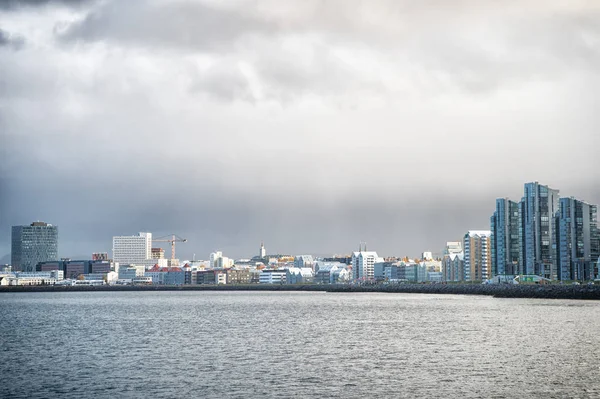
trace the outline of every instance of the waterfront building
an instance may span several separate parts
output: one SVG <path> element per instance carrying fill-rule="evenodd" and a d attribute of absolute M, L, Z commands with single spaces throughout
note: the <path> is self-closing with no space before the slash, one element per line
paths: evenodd
<path fill-rule="evenodd" d="M 90 261 L 65 261 L 65 277 L 68 279 L 72 279 L 76 278 L 80 275 L 90 273 Z"/>
<path fill-rule="evenodd" d="M 465 276 L 464 263 L 464 256 L 462 242 L 458 241 L 456 242 L 447 242 L 441 264 L 441 269 L 444 281 L 450 281 L 455 282 L 460 281 L 464 281 Z"/>
<path fill-rule="evenodd" d="M 305 267 L 301 268 L 293 267 L 286 269 L 286 283 L 291 284 L 312 283 L 314 279 L 313 271 L 311 267 Z"/>
<path fill-rule="evenodd" d="M 478 281 L 485 280 L 491 277 L 491 250 L 490 252 L 491 243 L 490 239 L 491 233 L 489 230 L 471 230 L 466 233 L 463 240 L 464 254 L 464 268 L 465 272 L 464 281 Z"/>
<path fill-rule="evenodd" d="M 558 241 L 557 256 L 559 263 L 559 280 L 592 280 L 595 276 L 595 265 L 600 255 L 598 231 L 597 226 L 597 206 L 572 198 L 561 198 L 556 222 L 559 237 Z"/>
<path fill-rule="evenodd" d="M 132 280 L 137 277 L 144 277 L 145 271 L 145 266 L 141 265 L 132 265 L 125 267 L 120 267 L 118 274 L 120 280 Z"/>
<path fill-rule="evenodd" d="M 352 257 L 352 264 L 353 276 L 354 280 L 367 281 L 374 280 L 374 267 L 375 263 L 379 262 L 383 262 L 383 259 L 378 256 L 377 252 L 371 251 L 366 251 L 366 246 L 364 250 L 361 249 L 357 252 L 353 252 Z"/>
<path fill-rule="evenodd" d="M 129 236 L 113 236 L 113 261 L 117 262 L 121 265 L 130 265 L 135 264 L 142 265 L 153 264 L 151 260 L 152 258 L 152 233 L 146 232 L 141 232 L 137 235 Z"/>
<path fill-rule="evenodd" d="M 557 236 L 555 217 L 559 209 L 559 191 L 550 188 L 537 182 L 525 183 L 522 214 L 523 222 L 523 236 L 524 266 L 524 274 L 541 276 L 553 280 L 558 279 Z"/>
<path fill-rule="evenodd" d="M 522 274 L 519 265 L 519 258 L 521 245 L 519 238 L 520 219 L 519 204 L 506 198 L 498 198 L 496 201 L 496 209 L 490 220 L 491 232 L 490 240 L 491 248 L 491 276 L 502 275 L 511 275 Z"/>
<path fill-rule="evenodd" d="M 295 256 L 293 261 L 294 263 L 294 267 L 297 268 L 309 268 L 313 269 L 314 267 L 314 258 L 310 255 L 297 255 L 299 256 Z"/>
<path fill-rule="evenodd" d="M 54 285 L 63 280 L 64 278 L 63 270 L 53 270 L 51 271 L 45 271 L 41 272 L 37 271 L 31 272 L 27 272 L 19 271 L 5 275 L 6 280 L 3 285 Z"/>
<path fill-rule="evenodd" d="M 36 266 L 39 262 L 52 261 L 58 260 L 58 227 L 47 223 L 46 222 L 34 222 L 27 226 L 13 226 L 11 240 L 11 258 L 12 270 L 17 271 L 36 271 Z"/>
<path fill-rule="evenodd" d="M 230 268 L 225 270 L 226 276 L 226 284 L 250 284 L 250 272 L 248 268 L 242 269 L 238 269 Z"/>
<path fill-rule="evenodd" d="M 443 277 L 444 281 L 458 282 L 466 280 L 465 279 L 464 253 L 463 252 L 459 253 L 454 253 L 447 255 L 445 255 L 442 261 Z"/>
<path fill-rule="evenodd" d="M 261 271 L 259 278 L 259 283 L 264 284 L 286 284 L 286 277 L 287 273 L 285 269 L 266 269 Z"/>
<path fill-rule="evenodd" d="M 216 273 L 214 269 L 209 269 L 207 270 L 198 270 L 196 273 L 196 283 L 199 284 L 215 284 L 216 282 L 216 278 L 215 280 Z"/>

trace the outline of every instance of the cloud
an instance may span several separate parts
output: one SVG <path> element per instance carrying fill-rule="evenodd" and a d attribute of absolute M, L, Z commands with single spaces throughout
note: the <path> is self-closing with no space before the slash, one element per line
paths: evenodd
<path fill-rule="evenodd" d="M 0 4 L 0 10 L 6 10 L 10 11 L 17 10 L 24 8 L 42 7 L 59 4 L 72 7 L 77 7 L 81 5 L 95 2 L 98 0 L 3 0 Z"/>
<path fill-rule="evenodd" d="M 8 47 L 12 49 L 17 50 L 21 49 L 25 43 L 25 41 L 23 37 L 19 35 L 14 34 L 10 34 L 4 30 L 0 29 L 0 47 Z"/>
<path fill-rule="evenodd" d="M 466 230 L 487 228 L 496 197 L 520 198 L 524 182 L 536 180 L 593 203 L 600 203 L 596 150 L 600 144 L 598 103 L 598 9 L 593 3 L 525 2 L 455 1 L 398 2 L 244 1 L 228 2 L 92 2 L 74 7 L 45 3 L 44 8 L 13 6 L 0 11 L 5 20 L 0 35 L 0 229 L 0 255 L 9 250 L 9 226 L 41 219 L 61 226 L 61 253 L 66 256 L 110 249 L 110 237 L 149 229 L 157 234 L 175 233 L 190 239 L 179 253 L 201 257 L 218 248 L 234 257 L 251 256 L 262 238 L 271 252 L 350 252 L 360 240 L 383 254 L 416 255 L 426 249 L 439 251 L 446 240 L 458 240 Z M 28 44 L 11 52 L 15 36 Z"/>
<path fill-rule="evenodd" d="M 228 50 L 234 41 L 243 35 L 249 33 L 271 34 L 275 29 L 275 25 L 270 21 L 250 12 L 241 12 L 237 10 L 213 6 L 197 2 L 178 2 L 159 3 L 147 2 L 140 4 L 132 2 L 110 2 L 90 12 L 83 20 L 74 22 L 59 34 L 62 39 L 68 41 L 100 41 L 104 40 L 140 46 L 166 46 L 176 48 L 187 48 L 217 52 Z"/>

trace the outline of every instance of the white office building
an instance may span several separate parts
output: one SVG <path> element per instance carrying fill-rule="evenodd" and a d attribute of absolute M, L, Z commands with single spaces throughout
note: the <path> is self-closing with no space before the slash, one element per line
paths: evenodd
<path fill-rule="evenodd" d="M 152 260 L 152 233 L 146 232 L 141 232 L 137 235 L 131 236 L 113 236 L 113 261 L 122 265 L 139 264 L 146 264 L 151 263 L 156 260 Z"/>

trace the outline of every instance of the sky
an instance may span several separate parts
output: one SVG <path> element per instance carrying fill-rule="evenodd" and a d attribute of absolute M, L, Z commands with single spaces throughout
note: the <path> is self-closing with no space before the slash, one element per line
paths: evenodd
<path fill-rule="evenodd" d="M 600 2 L 540 0 L 438 0 L 304 1 L 253 0 L 211 1 L 9 0 L 0 2 L 0 257 L 10 253 L 10 226 L 41 220 L 59 226 L 59 255 L 66 257 L 90 257 L 92 252 L 111 252 L 112 236 L 151 231 L 156 237 L 173 233 L 189 240 L 177 246 L 178 257 L 204 259 L 216 249 L 233 258 L 257 256 L 261 240 L 269 253 L 328 255 L 351 253 L 362 241 L 383 256 L 419 256 L 422 251 L 442 252 L 445 242 L 460 240 L 466 231 L 488 229 L 497 196 L 520 200 L 525 182 L 536 181 L 593 204 L 600 203 Z"/>

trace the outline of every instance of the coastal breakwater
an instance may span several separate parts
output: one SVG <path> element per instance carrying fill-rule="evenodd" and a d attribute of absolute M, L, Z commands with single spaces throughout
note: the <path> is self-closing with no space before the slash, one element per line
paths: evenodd
<path fill-rule="evenodd" d="M 312 284 L 290 285 L 193 285 L 171 286 L 162 285 L 132 286 L 109 285 L 99 286 L 6 286 L 0 287 L 0 293 L 33 292 L 76 292 L 145 291 L 284 291 L 324 292 L 337 293 L 399 293 L 432 294 L 483 295 L 501 298 L 534 298 L 600 300 L 600 285 L 521 285 L 445 284 L 411 284 L 347 285 L 322 285 Z"/>

